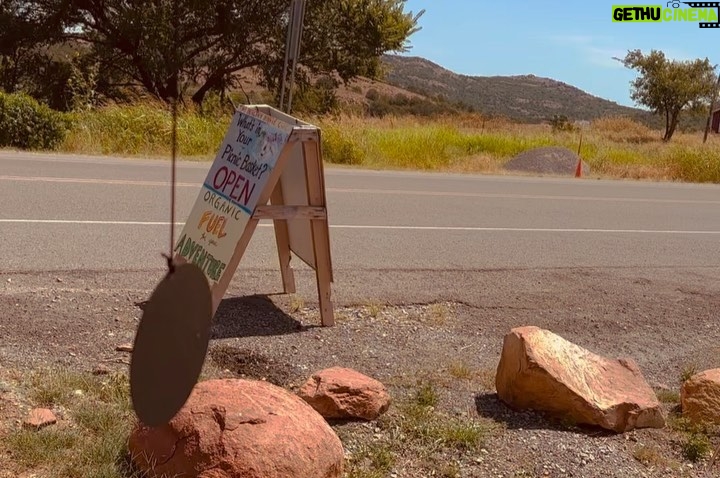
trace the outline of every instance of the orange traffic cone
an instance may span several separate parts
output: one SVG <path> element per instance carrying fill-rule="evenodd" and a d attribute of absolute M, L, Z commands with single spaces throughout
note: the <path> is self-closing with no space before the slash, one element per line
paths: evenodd
<path fill-rule="evenodd" d="M 575 176 L 577 178 L 581 178 L 582 176 L 582 159 L 579 159 L 576 167 Z"/>

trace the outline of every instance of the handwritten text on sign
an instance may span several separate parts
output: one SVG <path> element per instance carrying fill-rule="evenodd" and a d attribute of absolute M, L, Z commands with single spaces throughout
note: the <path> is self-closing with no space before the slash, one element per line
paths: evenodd
<path fill-rule="evenodd" d="M 236 113 L 215 159 L 206 177 L 199 195 L 186 223 L 175 249 L 175 253 L 196 264 L 204 271 L 211 285 L 219 280 L 234 252 L 237 244 L 257 204 L 259 197 L 292 130 L 292 126 L 249 108 L 240 107 Z"/>

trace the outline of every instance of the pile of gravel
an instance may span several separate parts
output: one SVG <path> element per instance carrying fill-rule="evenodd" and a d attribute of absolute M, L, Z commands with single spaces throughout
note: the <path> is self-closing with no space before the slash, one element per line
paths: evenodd
<path fill-rule="evenodd" d="M 522 152 L 505 164 L 504 168 L 508 170 L 547 174 L 574 175 L 579 158 L 577 154 L 567 148 L 559 147 L 542 147 Z M 589 174 L 590 170 L 589 166 L 584 161 L 582 164 L 582 172 L 583 176 Z"/>

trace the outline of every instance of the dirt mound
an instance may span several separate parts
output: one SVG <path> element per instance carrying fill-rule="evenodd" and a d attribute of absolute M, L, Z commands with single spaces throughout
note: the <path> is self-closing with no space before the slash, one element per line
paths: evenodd
<path fill-rule="evenodd" d="M 577 154 L 567 148 L 559 147 L 542 147 L 526 151 L 519 154 L 505 164 L 504 169 L 509 170 L 547 174 L 574 175 L 579 158 Z M 583 160 L 582 167 L 582 174 L 585 175 L 589 174 L 590 170 L 589 166 Z"/>

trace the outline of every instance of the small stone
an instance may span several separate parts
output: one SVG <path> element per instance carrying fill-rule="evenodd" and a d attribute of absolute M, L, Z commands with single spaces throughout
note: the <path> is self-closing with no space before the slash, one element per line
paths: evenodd
<path fill-rule="evenodd" d="M 39 429 L 56 423 L 57 419 L 53 412 L 48 409 L 37 408 L 30 411 L 28 416 L 23 423 L 23 427 L 30 428 Z"/>
<path fill-rule="evenodd" d="M 99 364 L 94 367 L 92 371 L 93 375 L 106 375 L 110 373 L 110 369 L 106 366 L 102 364 Z"/>
<path fill-rule="evenodd" d="M 359 418 L 367 420 L 374 420 L 387 411 L 391 403 L 391 399 L 384 385 L 378 381 L 351 369 L 339 367 L 334 367 L 314 373 L 298 391 L 298 395 L 309 404 L 321 415 L 326 418 Z"/>
<path fill-rule="evenodd" d="M 73 392 L 75 396 L 83 396 L 84 394 L 83 390 L 77 389 Z"/>
<path fill-rule="evenodd" d="M 118 346 L 117 346 L 115 350 L 119 352 L 123 352 L 132 353 L 133 351 L 133 345 L 131 344 L 123 344 Z"/>
<path fill-rule="evenodd" d="M 58 283 L 62 283 L 63 281 L 63 279 L 62 278 L 57 278 L 56 280 Z"/>

